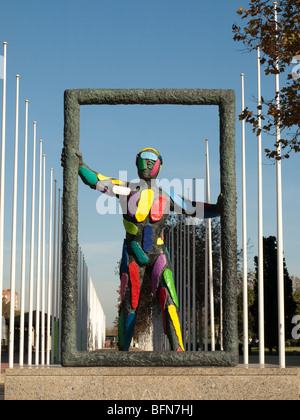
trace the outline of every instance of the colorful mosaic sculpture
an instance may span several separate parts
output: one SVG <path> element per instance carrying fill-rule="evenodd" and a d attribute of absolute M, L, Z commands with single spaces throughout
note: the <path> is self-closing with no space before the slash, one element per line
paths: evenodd
<path fill-rule="evenodd" d="M 192 216 L 196 214 L 196 205 L 204 206 L 204 217 L 214 217 L 219 216 L 217 206 L 200 203 L 192 203 L 181 197 L 157 187 L 155 181 L 161 169 L 163 161 L 161 156 L 155 149 L 147 148 L 140 151 L 136 157 L 136 164 L 141 182 L 134 184 L 128 183 L 104 176 L 91 170 L 81 161 L 79 165 L 79 174 L 85 184 L 100 192 L 118 197 L 122 196 L 127 204 L 124 214 L 123 222 L 127 237 L 124 241 L 120 272 L 121 286 L 120 290 L 121 298 L 119 317 L 119 350 L 128 352 L 134 332 L 136 321 L 136 316 L 140 301 L 140 293 L 144 279 L 150 278 L 144 274 L 150 274 L 151 287 L 161 309 L 164 330 L 168 337 L 172 351 L 184 351 L 180 325 L 177 312 L 178 302 L 173 279 L 172 269 L 167 249 L 164 244 L 163 235 L 163 228 L 169 212 L 180 209 L 182 213 L 187 213 Z"/>

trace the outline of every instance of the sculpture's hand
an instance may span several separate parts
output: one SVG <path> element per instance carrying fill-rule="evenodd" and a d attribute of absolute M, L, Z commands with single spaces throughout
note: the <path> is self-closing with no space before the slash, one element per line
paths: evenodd
<path fill-rule="evenodd" d="M 221 193 L 218 198 L 216 205 L 217 210 L 221 215 L 223 210 L 224 204 L 224 197 L 222 193 Z M 238 198 L 236 194 L 236 201 L 235 203 L 237 206 L 238 202 Z"/>
<path fill-rule="evenodd" d="M 223 210 L 223 195 L 221 192 L 218 197 L 217 203 L 216 204 L 216 208 L 219 213 L 222 214 Z"/>
<path fill-rule="evenodd" d="M 82 155 L 80 151 L 77 151 L 76 154 L 77 158 L 78 156 L 79 166 L 77 167 L 81 168 L 80 167 L 84 166 L 83 161 Z"/>
<path fill-rule="evenodd" d="M 75 153 L 78 159 L 78 168 L 82 167 L 83 165 L 83 160 L 81 152 L 77 151 Z M 65 158 L 66 158 L 65 154 L 65 150 L 63 147 L 61 157 L 61 166 L 64 167 L 65 165 Z"/>

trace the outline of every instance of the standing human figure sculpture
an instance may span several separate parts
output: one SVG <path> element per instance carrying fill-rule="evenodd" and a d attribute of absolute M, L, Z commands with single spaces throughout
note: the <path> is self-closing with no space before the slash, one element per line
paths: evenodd
<path fill-rule="evenodd" d="M 120 271 L 121 285 L 120 290 L 121 300 L 119 312 L 119 336 L 118 347 L 120 351 L 128 351 L 134 332 L 143 281 L 151 281 L 152 292 L 157 298 L 161 311 L 164 331 L 168 338 L 172 351 L 184 351 L 182 336 L 178 315 L 178 301 L 174 284 L 171 264 L 163 236 L 163 230 L 166 219 L 170 211 L 175 211 L 193 216 L 197 215 L 197 205 L 204 206 L 204 218 L 219 216 L 217 205 L 198 203 L 193 203 L 171 192 L 167 192 L 157 186 L 155 181 L 161 169 L 163 162 L 161 155 L 154 149 L 147 148 L 140 151 L 136 157 L 136 164 L 141 182 L 130 183 L 103 176 L 97 172 L 93 171 L 83 163 L 81 155 L 79 153 L 79 174 L 84 183 L 94 189 L 106 194 L 113 195 L 119 198 L 123 213 L 123 222 L 126 233 L 126 237 L 124 241 Z"/>

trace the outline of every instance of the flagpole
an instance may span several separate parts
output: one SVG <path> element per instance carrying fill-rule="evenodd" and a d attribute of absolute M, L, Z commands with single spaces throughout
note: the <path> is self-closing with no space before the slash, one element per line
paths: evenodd
<path fill-rule="evenodd" d="M 35 364 L 39 366 L 39 358 L 40 336 L 40 296 L 41 274 L 41 214 L 42 206 L 41 208 L 42 188 L 42 140 L 40 140 L 40 147 L 39 170 L 39 183 L 38 206 L 38 228 L 37 251 L 37 264 L 36 287 L 36 328 L 35 335 L 36 333 L 35 345 L 36 349 L 35 354 Z"/>
<path fill-rule="evenodd" d="M 194 219 L 193 228 L 193 239 L 192 268 L 192 285 L 193 293 L 192 297 L 193 315 L 193 351 L 196 351 L 196 333 L 197 329 L 196 318 L 196 260 L 195 255 L 196 251 L 195 246 L 196 248 L 196 243 L 195 239 L 196 233 L 196 226 L 195 221 Z M 193 201 L 196 202 L 196 181 L 194 177 L 193 180 Z"/>
<path fill-rule="evenodd" d="M 243 118 L 242 123 L 242 223 L 243 261 L 243 330 L 244 334 L 243 339 L 243 345 L 244 365 L 249 363 L 248 341 L 249 343 L 248 334 L 248 290 L 247 267 L 247 227 L 246 204 L 246 169 L 245 146 L 245 121 Z M 242 92 L 242 113 L 245 109 L 245 92 L 244 75 L 242 72 L 241 76 Z"/>
<path fill-rule="evenodd" d="M 28 333 L 28 365 L 31 366 L 32 364 L 32 349 L 33 337 L 32 333 L 33 323 L 33 295 L 34 273 L 34 247 L 35 243 L 34 239 L 35 229 L 35 195 L 36 161 L 36 122 L 34 120 L 33 125 L 34 134 L 33 132 L 33 151 L 32 174 L 32 194 L 31 217 L 31 229 L 30 252 L 30 258 L 29 281 L 29 310 Z"/>
<path fill-rule="evenodd" d="M 182 231 L 183 227 L 182 220 L 183 216 L 181 213 L 180 218 L 180 289 L 179 287 L 180 293 L 179 292 L 180 298 L 180 323 L 182 331 L 183 331 L 183 286 L 182 288 L 183 280 L 182 276 L 183 264 L 183 250 Z"/>
<path fill-rule="evenodd" d="M 45 172 L 46 166 L 46 156 L 47 155 L 43 154 L 43 188 L 42 211 L 42 272 L 41 279 L 42 283 L 41 292 L 41 365 L 45 365 L 45 195 L 46 189 L 45 180 L 46 176 Z"/>
<path fill-rule="evenodd" d="M 52 289 L 51 291 L 52 281 L 52 270 L 51 272 L 53 262 L 52 259 L 52 230 L 53 208 L 52 210 L 53 204 L 53 167 L 50 170 L 50 194 L 49 217 L 49 228 L 48 251 L 48 287 L 47 294 L 48 292 L 47 299 L 47 357 L 46 361 L 47 365 L 50 365 L 50 349 L 51 345 L 50 336 L 50 330 L 51 324 L 50 326 L 51 317 L 50 319 L 52 305 L 51 305 Z"/>
<path fill-rule="evenodd" d="M 187 277 L 188 275 L 187 284 L 187 294 L 188 292 L 187 301 L 187 312 L 188 338 L 188 343 L 187 350 L 191 352 L 191 283 L 190 262 L 190 223 L 188 223 L 187 226 L 187 265 L 188 263 L 187 270 Z M 188 200 L 190 200 L 189 192 L 189 188 L 188 191 Z M 190 222 L 190 220 L 187 221 Z"/>
<path fill-rule="evenodd" d="M 220 237 L 220 350 L 222 351 L 224 350 L 223 343 L 223 266 L 222 251 L 222 247 L 221 234 Z"/>
<path fill-rule="evenodd" d="M 56 290 L 56 314 L 58 325 L 58 329 L 59 329 L 58 333 L 57 342 L 57 359 L 60 360 L 60 341 L 61 319 L 61 304 L 60 306 L 61 300 L 61 281 L 60 283 L 61 275 L 61 268 L 62 246 L 62 214 L 61 209 L 62 201 L 61 194 L 61 190 L 59 187 L 58 192 L 58 209 L 57 234 L 57 266 L 56 271 L 57 276 L 56 283 L 57 281 Z"/>
<path fill-rule="evenodd" d="M 19 365 L 22 367 L 24 363 L 24 337 L 25 325 L 24 321 L 25 315 L 25 283 L 26 251 L 26 235 L 27 199 L 27 163 L 28 129 L 28 99 L 25 102 L 25 130 L 24 153 L 24 168 L 23 191 L 23 210 L 22 233 L 22 250 L 21 273 L 21 304 L 20 311 L 21 309 L 20 318 L 20 337 L 19 360 Z"/>
<path fill-rule="evenodd" d="M 261 73 L 260 50 L 259 45 L 257 48 L 257 72 L 258 76 L 257 92 L 258 98 L 257 102 L 258 108 L 258 126 L 259 132 L 258 137 L 258 286 L 259 290 L 258 294 L 259 324 L 259 362 L 262 366 L 265 362 L 265 340 L 264 333 L 265 335 L 264 326 L 264 291 L 263 246 L 263 206 L 262 183 L 262 158 L 261 113 Z"/>
<path fill-rule="evenodd" d="M 52 314 L 51 329 L 52 333 L 51 342 L 51 364 L 54 364 L 54 353 L 55 343 L 54 339 L 55 321 L 56 312 L 55 314 L 56 292 L 56 218 L 57 204 L 56 206 L 57 200 L 57 180 L 54 180 L 54 210 L 53 233 L 53 260 L 52 265 L 53 263 L 52 272 Z"/>
<path fill-rule="evenodd" d="M 212 247 L 212 238 L 211 221 L 210 217 L 207 221 L 208 229 L 208 264 L 209 282 L 210 310 L 211 342 L 211 351 L 215 351 L 215 334 L 214 313 L 214 300 L 213 277 L 213 270 Z M 206 202 L 210 204 L 210 181 L 209 160 L 208 139 L 206 139 L 206 163 L 207 161 L 206 168 Z"/>
<path fill-rule="evenodd" d="M 186 298 L 186 286 L 187 286 L 186 282 L 187 278 L 186 271 L 186 224 L 186 217 L 184 214 L 183 219 L 184 217 L 183 236 L 183 259 L 184 257 L 183 264 L 183 329 L 183 344 L 185 349 L 186 347 L 186 328 L 187 330 L 186 319 L 187 319 L 186 314 L 187 305 Z"/>
<path fill-rule="evenodd" d="M 18 142 L 19 120 L 19 80 L 20 76 L 16 74 L 16 107 L 15 130 L 15 142 L 14 165 L 14 171 L 13 194 L 13 209 L 12 232 L 11 259 L 11 266 L 10 289 L 10 310 L 9 333 L 9 368 L 13 368 L 14 358 L 14 342 L 15 310 L 15 292 L 16 270 L 16 239 L 17 217 L 17 198 L 18 164 Z"/>
<path fill-rule="evenodd" d="M 276 129 L 277 158 L 276 163 L 276 176 L 277 198 L 277 259 L 278 303 L 278 323 L 279 345 L 279 364 L 281 368 L 285 368 L 285 320 L 284 289 L 284 280 L 283 257 L 283 237 L 282 204 L 282 181 L 281 150 L 281 146 L 280 142 L 281 136 L 280 119 L 278 118 Z M 279 67 L 279 59 L 277 56 L 276 63 L 276 68 L 277 72 L 275 76 L 276 106 L 278 113 L 280 112 L 280 90 Z M 276 31 L 278 28 L 277 2 L 274 2 L 274 18 L 275 16 Z"/>
<path fill-rule="evenodd" d="M 204 343 L 204 350 L 208 352 L 208 229 L 207 222 L 205 219 L 205 285 L 204 296 L 205 314 L 204 325 L 205 323 Z"/>
<path fill-rule="evenodd" d="M 2 104 L 2 122 L 1 145 L 1 165 L 0 188 L 0 293 L 1 291 L 0 308 L 1 319 L 0 326 L 0 336 L 2 340 L 2 301 L 3 279 L 3 262 L 4 254 L 3 256 L 4 242 L 4 199 L 5 177 L 5 152 L 6 130 L 6 73 L 7 51 L 7 42 L 3 42 L 3 81 Z M 0 369 L 1 367 L 2 360 L 2 356 L 1 345 L 0 347 Z"/>

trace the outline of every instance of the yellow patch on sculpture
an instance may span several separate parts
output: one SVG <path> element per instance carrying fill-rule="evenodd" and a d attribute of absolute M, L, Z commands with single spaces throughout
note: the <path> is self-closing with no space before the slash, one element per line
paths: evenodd
<path fill-rule="evenodd" d="M 163 238 L 158 238 L 157 241 L 157 245 L 163 245 L 164 243 L 165 242 L 161 239 Z"/>
<path fill-rule="evenodd" d="M 154 192 L 150 189 L 142 190 L 135 217 L 138 222 L 142 222 L 145 220 L 149 213 L 154 199 Z"/>
<path fill-rule="evenodd" d="M 143 152 L 144 151 L 148 150 L 152 150 L 158 154 L 159 156 L 159 152 L 156 150 L 152 148 L 146 148 L 142 149 L 139 153 L 139 154 Z"/>
<path fill-rule="evenodd" d="M 168 311 L 175 329 L 179 342 L 179 344 L 183 351 L 185 351 L 184 348 L 182 338 L 180 325 L 176 309 L 174 305 L 169 305 L 168 307 Z"/>
<path fill-rule="evenodd" d="M 97 176 L 100 181 L 112 179 L 112 177 L 107 177 L 101 174 L 98 174 Z"/>
<path fill-rule="evenodd" d="M 114 180 L 112 180 L 112 183 L 116 185 L 123 185 L 126 183 L 124 181 Z"/>

